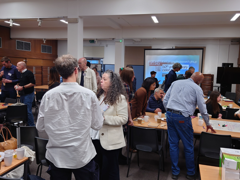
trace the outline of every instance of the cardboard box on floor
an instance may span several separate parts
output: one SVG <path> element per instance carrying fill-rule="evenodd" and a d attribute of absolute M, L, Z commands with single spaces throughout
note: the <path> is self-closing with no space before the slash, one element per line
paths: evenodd
<path fill-rule="evenodd" d="M 223 168 L 220 168 L 220 172 L 219 172 L 222 177 L 222 180 L 240 180 L 240 150 L 227 148 L 220 148 L 220 157 L 219 166 Z"/>

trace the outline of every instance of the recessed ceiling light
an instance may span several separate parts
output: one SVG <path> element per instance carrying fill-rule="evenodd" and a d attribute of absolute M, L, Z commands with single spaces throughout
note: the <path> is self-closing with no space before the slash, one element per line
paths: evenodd
<path fill-rule="evenodd" d="M 230 21 L 235 21 L 240 15 L 240 13 L 236 13 L 231 19 Z"/>
<path fill-rule="evenodd" d="M 66 24 L 67 24 L 69 23 L 65 20 L 61 19 L 60 21 Z"/>
<path fill-rule="evenodd" d="M 16 26 L 20 26 L 20 24 L 16 23 L 12 23 L 12 24 Z M 11 23 L 10 21 L 5 21 L 3 22 L 7 23 L 11 25 Z"/>
<path fill-rule="evenodd" d="M 151 17 L 154 22 L 155 23 L 159 23 L 157 18 L 155 17 L 157 16 L 151 16 Z"/>

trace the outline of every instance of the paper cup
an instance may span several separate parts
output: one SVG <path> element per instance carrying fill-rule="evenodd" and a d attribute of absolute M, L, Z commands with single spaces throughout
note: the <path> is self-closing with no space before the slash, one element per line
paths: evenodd
<path fill-rule="evenodd" d="M 162 112 L 158 112 L 158 115 L 161 119 L 162 113 Z"/>
<path fill-rule="evenodd" d="M 14 151 L 15 150 L 7 150 L 3 153 L 8 154 L 9 154 L 13 155 Z"/>
<path fill-rule="evenodd" d="M 233 104 L 231 104 L 227 105 L 231 108 L 233 107 Z"/>
<path fill-rule="evenodd" d="M 144 121 L 147 122 L 148 122 L 149 116 L 144 116 Z"/>
<path fill-rule="evenodd" d="M 25 149 L 23 148 L 18 148 L 17 150 L 16 148 L 17 155 L 17 159 L 21 160 L 22 159 L 23 159 L 25 151 Z"/>
<path fill-rule="evenodd" d="M 142 118 L 137 118 L 138 122 L 138 124 L 142 124 Z"/>
<path fill-rule="evenodd" d="M 162 121 L 160 117 L 158 118 L 157 119 L 157 123 L 161 123 L 161 121 Z"/>
<path fill-rule="evenodd" d="M 4 157 L 4 162 L 6 166 L 10 166 L 12 163 L 13 155 L 11 154 L 5 154 Z"/>
<path fill-rule="evenodd" d="M 156 115 L 155 114 L 154 118 L 157 123 L 157 118 L 160 116 Z"/>
<path fill-rule="evenodd" d="M 204 121 L 199 119 L 198 121 L 198 125 L 201 126 L 203 126 Z"/>

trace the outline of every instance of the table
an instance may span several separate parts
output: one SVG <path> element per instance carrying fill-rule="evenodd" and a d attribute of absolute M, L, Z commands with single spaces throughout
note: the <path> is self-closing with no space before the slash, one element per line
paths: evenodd
<path fill-rule="evenodd" d="M 49 86 L 47 85 L 43 85 L 39 86 L 34 86 L 35 90 L 36 89 L 48 90 L 49 88 Z"/>
<path fill-rule="evenodd" d="M 0 103 L 0 110 L 8 109 L 6 108 L 10 105 L 13 105 L 11 103 L 6 106 L 4 106 L 2 105 L 6 103 Z"/>
<path fill-rule="evenodd" d="M 217 167 L 205 165 L 199 164 L 200 174 L 201 180 L 221 180 L 221 177 L 219 173 L 220 167 Z"/>
<path fill-rule="evenodd" d="M 15 169 L 23 164 L 24 164 L 24 180 L 27 180 L 28 176 L 28 161 L 29 163 L 28 157 L 24 157 L 23 159 L 19 160 L 15 158 L 13 158 L 12 165 L 10 166 L 5 166 L 5 163 L 3 162 L 1 162 L 0 176 L 2 176 L 6 174 Z"/>

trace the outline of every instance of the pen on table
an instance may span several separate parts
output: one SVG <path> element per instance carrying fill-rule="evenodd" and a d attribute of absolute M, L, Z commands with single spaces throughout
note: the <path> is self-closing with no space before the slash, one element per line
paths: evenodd
<path fill-rule="evenodd" d="M 204 125 L 203 128 L 204 129 L 205 129 Z"/>

